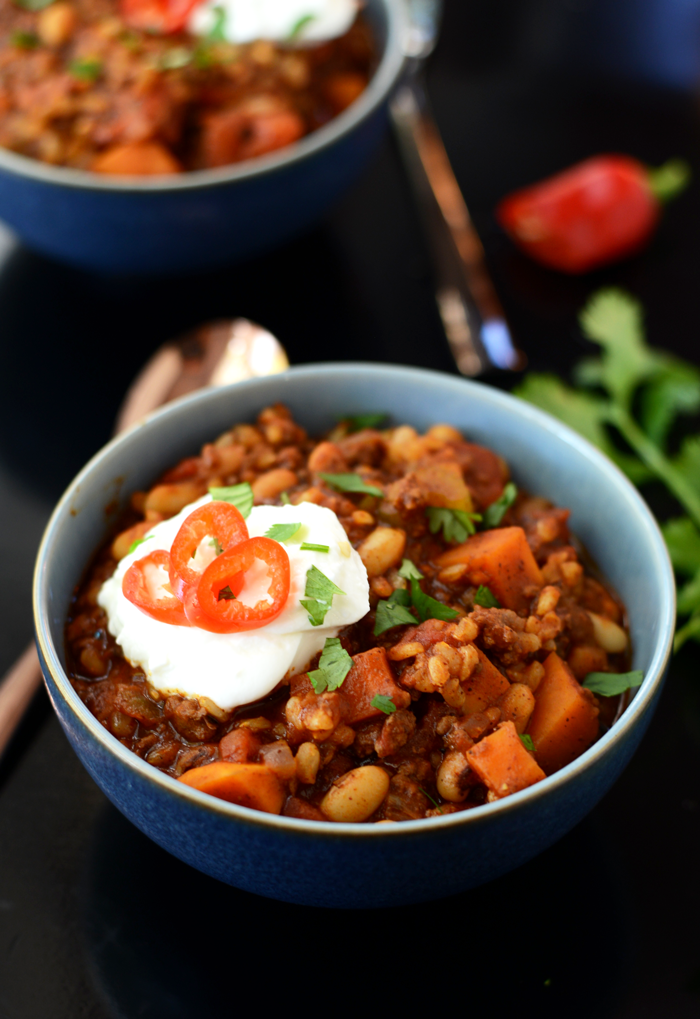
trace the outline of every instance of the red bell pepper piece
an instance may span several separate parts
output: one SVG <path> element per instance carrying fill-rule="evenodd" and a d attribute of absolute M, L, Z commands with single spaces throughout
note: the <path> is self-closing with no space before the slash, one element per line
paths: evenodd
<path fill-rule="evenodd" d="M 649 241 L 659 221 L 662 204 L 680 192 L 688 182 L 690 174 L 686 163 L 674 159 L 658 169 L 650 169 L 632 157 L 620 155 L 603 155 L 591 158 L 541 182 L 511 194 L 500 202 L 496 211 L 498 221 L 518 247 L 535 260 L 551 268 L 574 274 L 583 273 L 639 252 Z"/>
<path fill-rule="evenodd" d="M 159 621 L 175 625 L 190 625 L 180 601 L 174 594 L 164 590 L 162 583 L 163 577 L 159 575 L 158 570 L 168 571 L 170 557 L 168 552 L 162 549 L 154 551 L 133 563 L 125 573 L 122 583 L 122 590 L 125 597 L 147 615 Z"/>
<path fill-rule="evenodd" d="M 191 12 L 202 0 L 121 0 L 121 14 L 125 21 L 131 28 L 161 34 L 170 34 L 183 30 Z"/>

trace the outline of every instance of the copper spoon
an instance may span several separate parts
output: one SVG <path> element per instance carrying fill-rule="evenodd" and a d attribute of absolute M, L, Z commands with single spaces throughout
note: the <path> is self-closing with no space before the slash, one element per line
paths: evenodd
<path fill-rule="evenodd" d="M 116 421 L 115 434 L 126 431 L 149 413 L 171 400 L 209 386 L 220 386 L 251 378 L 277 374 L 290 366 L 286 354 L 276 337 L 260 326 L 245 319 L 209 323 L 161 346 L 143 368 L 126 394 Z M 36 649 L 32 643 L 5 675 L 0 685 L 0 756 L 5 749 L 41 682 L 42 676 Z"/>

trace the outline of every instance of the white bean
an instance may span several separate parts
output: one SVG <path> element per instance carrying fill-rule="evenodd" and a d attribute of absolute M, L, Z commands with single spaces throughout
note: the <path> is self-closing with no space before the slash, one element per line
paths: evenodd
<path fill-rule="evenodd" d="M 624 651 L 627 647 L 628 639 L 624 630 L 612 620 L 590 611 L 588 613 L 593 625 L 594 635 L 597 642 L 603 650 L 612 654 Z"/>
<path fill-rule="evenodd" d="M 400 563 L 406 544 L 406 533 L 402 529 L 387 527 L 376 527 L 358 547 L 358 552 L 370 578 L 384 574 L 391 567 Z"/>
<path fill-rule="evenodd" d="M 338 822 L 361 822 L 370 817 L 380 805 L 388 793 L 390 781 L 389 776 L 385 770 L 377 766 L 369 765 L 348 771 L 326 794 L 320 805 L 322 811 L 330 820 Z"/>

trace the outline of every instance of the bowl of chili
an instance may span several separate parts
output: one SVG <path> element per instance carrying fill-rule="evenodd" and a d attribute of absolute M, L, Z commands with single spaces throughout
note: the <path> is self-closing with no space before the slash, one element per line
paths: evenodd
<path fill-rule="evenodd" d="M 58 0 L 36 7 L 16 1 L 0 11 L 0 85 L 7 100 L 0 114 L 0 217 L 30 246 L 50 256 L 90 270 L 108 273 L 170 274 L 200 270 L 241 260 L 277 245 L 307 227 L 344 191 L 367 163 L 385 128 L 387 102 L 402 72 L 405 17 L 401 0 L 367 0 L 347 36 L 298 50 L 264 41 L 238 46 L 209 39 L 207 52 L 188 33 L 155 34 L 142 25 L 131 26 L 124 12 L 133 7 L 153 13 L 163 6 L 133 0 Z M 56 12 L 79 19 L 72 38 L 54 43 L 37 20 Z"/>
<path fill-rule="evenodd" d="M 72 746 L 101 789 L 134 824 L 175 856 L 222 881 L 262 895 L 298 903 L 349 908 L 394 905 L 439 898 L 483 883 L 512 869 L 553 843 L 588 813 L 623 770 L 644 734 L 660 694 L 672 644 L 675 597 L 673 576 L 662 537 L 646 504 L 615 466 L 579 436 L 528 404 L 479 384 L 428 371 L 398 367 L 345 364 L 293 368 L 288 374 L 194 395 L 165 408 L 107 446 L 85 468 L 63 496 L 50 521 L 39 552 L 35 577 L 34 603 L 38 648 L 50 698 Z M 508 459 L 517 485 L 571 510 L 571 528 L 626 607 L 632 651 L 629 665 L 645 677 L 624 710 L 580 756 L 552 767 L 546 777 L 509 795 L 488 797 L 463 809 L 432 810 L 429 815 L 394 823 L 355 823 L 341 819 L 317 819 L 268 812 L 210 796 L 199 783 L 190 785 L 158 770 L 112 735 L 88 708 L 72 683 L 64 630 L 74 596 L 94 551 L 104 543 L 115 514 L 133 492 L 152 484 L 165 467 L 191 455 L 234 422 L 252 422 L 262 408 L 282 402 L 311 435 L 321 436 L 334 426 L 340 413 L 350 416 L 383 413 L 392 424 L 406 423 L 422 433 L 441 422 Z M 507 587 L 497 589 L 506 601 Z"/>

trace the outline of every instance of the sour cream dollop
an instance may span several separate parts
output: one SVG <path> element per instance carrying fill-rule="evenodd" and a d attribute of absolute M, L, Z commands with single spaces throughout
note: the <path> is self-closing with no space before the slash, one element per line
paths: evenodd
<path fill-rule="evenodd" d="M 103 584 L 97 600 L 107 614 L 108 628 L 129 661 L 144 670 L 150 684 L 161 692 L 209 699 L 226 711 L 267 696 L 283 678 L 303 671 L 328 638 L 338 635 L 340 627 L 359 621 L 369 610 L 369 588 L 366 570 L 357 552 L 352 547 L 340 522 L 333 511 L 308 502 L 295 505 L 254 507 L 246 521 L 250 537 L 263 536 L 273 524 L 301 523 L 300 531 L 282 544 L 290 557 L 291 589 L 285 608 L 274 621 L 257 630 L 228 634 L 211 633 L 195 627 L 175 626 L 152 619 L 125 598 L 122 592 L 122 578 L 133 562 L 158 549 L 169 550 L 182 523 L 193 510 L 211 499 L 207 496 L 186 507 L 178 515 L 154 526 L 145 542 L 120 561 L 112 577 Z M 335 594 L 322 627 L 313 627 L 302 601 L 306 584 L 306 573 L 314 565 L 345 594 Z M 251 605 L 265 596 L 267 569 L 261 562 L 249 572 L 255 574 L 238 597 Z M 301 551 L 301 542 L 328 546 L 329 552 Z"/>
<path fill-rule="evenodd" d="M 193 35 L 207 36 L 219 22 L 225 39 L 233 43 L 246 43 L 261 39 L 297 45 L 324 41 L 344 35 L 353 23 L 359 7 L 357 0 L 207 0 L 195 7 L 186 26 Z"/>

